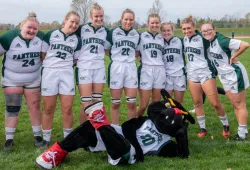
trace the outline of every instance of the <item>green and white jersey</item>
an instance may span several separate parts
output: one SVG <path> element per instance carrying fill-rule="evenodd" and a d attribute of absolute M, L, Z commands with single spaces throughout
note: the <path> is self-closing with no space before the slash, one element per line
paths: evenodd
<path fill-rule="evenodd" d="M 141 34 L 141 38 L 140 43 L 137 49 L 137 51 L 140 51 L 141 55 L 141 62 L 142 64 L 151 65 L 159 65 L 163 66 L 164 65 L 163 60 L 163 56 L 164 40 L 162 36 L 158 33 L 155 35 L 149 32 L 144 32 Z"/>
<path fill-rule="evenodd" d="M 143 151 L 143 154 L 147 154 L 147 153 L 151 152 L 151 153 L 159 151 L 161 147 L 165 145 L 171 138 L 169 135 L 165 134 L 159 132 L 153 123 L 149 118 L 148 120 L 146 120 L 140 128 L 136 130 L 136 137 Z"/>
<path fill-rule="evenodd" d="M 211 42 L 210 51 L 212 60 L 219 74 L 222 74 L 229 73 L 235 70 L 235 68 L 231 65 L 230 64 L 230 59 L 234 52 L 234 50 L 238 50 L 240 46 L 241 41 L 239 40 L 237 40 L 226 37 L 219 33 L 218 34 L 217 32 L 215 37 Z"/>
<path fill-rule="evenodd" d="M 40 59 L 40 55 L 42 43 L 43 33 L 39 31 L 37 35 L 31 40 L 27 40 L 23 39 L 20 33 L 20 30 L 12 30 L 3 34 L 0 38 L 0 57 L 3 53 L 4 55 L 2 70 L 2 77 L 6 78 L 14 82 L 21 83 L 32 82 L 37 79 L 39 78 L 41 63 Z"/>
<path fill-rule="evenodd" d="M 183 48 L 183 43 L 181 39 L 177 37 L 173 37 L 168 41 L 165 40 L 164 45 L 163 55 L 164 55 L 163 59 L 166 73 L 166 75 L 171 76 L 181 76 L 185 74 L 185 61 Z"/>
<path fill-rule="evenodd" d="M 45 59 L 43 61 L 43 67 L 49 67 L 72 68 L 74 59 L 77 59 L 80 53 L 81 46 L 81 42 L 80 37 L 79 37 L 74 33 L 70 35 L 67 36 L 59 29 L 55 30 L 52 30 L 45 34 L 42 45 L 42 52 L 46 53 Z"/>
<path fill-rule="evenodd" d="M 209 49 L 210 45 L 208 40 L 204 39 L 200 33 L 201 32 L 196 31 L 195 35 L 189 38 L 185 36 L 183 40 L 184 44 L 184 50 L 188 59 L 187 68 L 187 72 L 190 73 L 195 71 L 197 73 L 202 72 L 204 69 L 209 68 L 211 72 L 214 72 L 213 67 L 211 64 L 211 62 L 209 54 Z"/>
<path fill-rule="evenodd" d="M 94 69 L 101 68 L 105 66 L 104 62 L 104 58 L 105 54 L 104 47 L 106 40 L 108 32 L 108 29 L 102 26 L 100 28 L 96 29 L 89 23 L 80 27 L 79 28 L 77 32 L 78 36 L 81 37 L 82 43 L 81 52 L 80 50 L 80 55 L 77 62 L 77 67 L 87 69 Z"/>
<path fill-rule="evenodd" d="M 135 60 L 135 51 L 138 45 L 140 40 L 140 36 L 138 32 L 134 29 L 132 28 L 128 31 L 125 30 L 121 27 L 117 27 L 117 28 L 110 30 L 107 37 L 108 43 L 105 45 L 105 49 L 110 49 L 110 57 L 112 61 L 125 62 L 134 62 Z"/>

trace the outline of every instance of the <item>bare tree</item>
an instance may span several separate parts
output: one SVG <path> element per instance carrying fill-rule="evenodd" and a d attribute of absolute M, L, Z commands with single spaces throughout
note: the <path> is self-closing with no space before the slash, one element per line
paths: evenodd
<path fill-rule="evenodd" d="M 166 18 L 167 12 L 168 11 L 164 10 L 164 6 L 160 0 L 155 0 L 153 4 L 152 9 L 151 7 L 148 11 L 148 15 L 154 13 L 158 14 L 161 18 L 161 19 L 163 22 Z"/>
<path fill-rule="evenodd" d="M 93 4 L 96 1 L 94 0 L 72 0 L 71 9 L 77 11 L 81 17 L 81 24 L 86 24 L 89 20 L 90 9 Z"/>
<path fill-rule="evenodd" d="M 103 25 L 108 28 L 112 27 L 111 26 L 111 19 L 108 15 L 104 15 L 104 24 Z"/>

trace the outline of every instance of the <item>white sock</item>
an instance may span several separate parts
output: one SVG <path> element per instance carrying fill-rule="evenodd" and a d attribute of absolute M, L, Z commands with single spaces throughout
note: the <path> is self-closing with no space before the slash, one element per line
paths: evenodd
<path fill-rule="evenodd" d="M 32 128 L 34 136 L 41 136 L 41 125 L 39 126 L 32 126 Z"/>
<path fill-rule="evenodd" d="M 205 115 L 203 116 L 197 116 L 198 123 L 200 127 L 201 128 L 205 128 L 203 129 L 207 128 L 205 126 Z"/>
<path fill-rule="evenodd" d="M 246 129 L 246 125 L 240 125 L 239 123 L 238 129 L 238 133 L 239 137 L 244 138 L 246 138 L 246 133 L 245 135 Z"/>
<path fill-rule="evenodd" d="M 220 120 L 224 126 L 229 124 L 228 121 L 226 114 L 224 115 L 226 116 L 218 116 Z"/>
<path fill-rule="evenodd" d="M 72 132 L 72 128 L 63 128 L 64 138 L 65 138 Z"/>
<path fill-rule="evenodd" d="M 5 127 L 6 140 L 11 139 L 15 138 L 14 137 L 14 135 L 16 128 L 13 128 Z"/>
<path fill-rule="evenodd" d="M 48 142 L 50 142 L 51 135 L 52 129 L 48 129 L 50 130 L 42 130 L 43 134 L 43 139 Z"/>

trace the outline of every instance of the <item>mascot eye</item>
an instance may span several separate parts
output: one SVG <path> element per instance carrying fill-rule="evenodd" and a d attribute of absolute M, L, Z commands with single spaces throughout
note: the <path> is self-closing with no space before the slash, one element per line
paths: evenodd
<path fill-rule="evenodd" d="M 170 123 L 173 124 L 175 123 L 174 120 Z"/>
<path fill-rule="evenodd" d="M 168 119 L 170 117 L 168 116 L 167 115 L 165 119 Z"/>

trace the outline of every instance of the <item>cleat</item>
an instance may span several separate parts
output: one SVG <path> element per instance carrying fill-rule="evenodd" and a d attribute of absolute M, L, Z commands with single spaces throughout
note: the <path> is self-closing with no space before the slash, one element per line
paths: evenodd
<path fill-rule="evenodd" d="M 229 125 L 223 125 L 223 127 L 222 136 L 227 139 L 228 138 L 230 134 Z"/>
<path fill-rule="evenodd" d="M 40 146 L 38 147 L 43 148 L 48 148 L 50 144 L 50 141 L 42 140 L 42 142 Z"/>
<path fill-rule="evenodd" d="M 196 135 L 199 137 L 203 137 L 207 135 L 207 130 L 203 128 L 201 128 L 199 133 Z"/>
<path fill-rule="evenodd" d="M 233 140 L 238 141 L 245 141 L 247 139 L 242 137 L 240 137 L 237 133 L 233 138 Z"/>
<path fill-rule="evenodd" d="M 14 139 L 10 139 L 6 140 L 3 150 L 6 152 L 10 150 L 12 148 L 13 148 L 14 143 L 13 140 Z"/>
<path fill-rule="evenodd" d="M 40 136 L 35 136 L 34 139 L 34 144 L 36 147 L 40 147 L 44 145 L 43 140 L 44 139 Z"/>
<path fill-rule="evenodd" d="M 35 162 L 38 167 L 42 169 L 51 169 L 61 164 L 66 157 L 68 153 L 68 152 L 64 150 L 59 146 L 58 142 L 55 142 L 50 148 L 45 151 L 38 157 L 37 157 Z"/>

